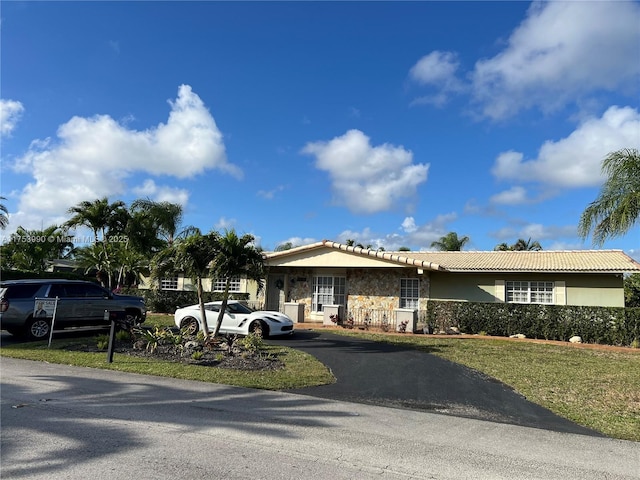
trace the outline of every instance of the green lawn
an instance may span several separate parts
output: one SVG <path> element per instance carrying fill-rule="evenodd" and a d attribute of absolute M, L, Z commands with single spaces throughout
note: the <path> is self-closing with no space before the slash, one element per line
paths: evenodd
<path fill-rule="evenodd" d="M 623 351 L 598 350 L 511 340 L 478 337 L 470 339 L 433 337 L 428 335 L 390 335 L 337 329 L 336 333 L 409 346 L 473 368 L 508 384 L 531 401 L 575 422 L 614 438 L 640 441 L 640 350 L 630 349 Z M 331 383 L 335 380 L 328 369 L 309 355 L 289 348 L 270 346 L 266 353 L 279 356 L 286 365 L 281 371 L 247 372 L 182 364 L 116 354 L 113 363 L 106 363 L 106 353 L 71 352 L 61 349 L 72 340 L 55 340 L 50 350 L 45 343 L 18 344 L 2 348 L 0 354 L 12 357 L 172 377 L 264 389 L 279 390 Z M 173 326 L 173 316 L 153 315 L 146 320 L 149 325 Z"/>

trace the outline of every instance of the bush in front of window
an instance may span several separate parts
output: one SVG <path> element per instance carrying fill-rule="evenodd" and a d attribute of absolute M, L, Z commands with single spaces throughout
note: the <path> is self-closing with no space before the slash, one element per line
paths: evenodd
<path fill-rule="evenodd" d="M 434 333 L 449 331 L 453 327 L 457 327 L 462 333 L 475 334 L 482 332 L 488 335 L 506 337 L 516 334 L 523 334 L 530 338 L 565 341 L 577 334 L 587 343 L 629 346 L 640 337 L 640 308 L 604 307 L 530 304 L 454 302 L 429 300 L 427 307 L 426 322 L 433 327 Z"/>

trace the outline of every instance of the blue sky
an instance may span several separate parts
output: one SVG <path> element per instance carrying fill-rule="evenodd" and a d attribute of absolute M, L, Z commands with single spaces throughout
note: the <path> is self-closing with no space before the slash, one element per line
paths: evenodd
<path fill-rule="evenodd" d="M 499 243 L 531 238 L 547 249 L 592 249 L 591 241 L 582 242 L 575 232 L 581 212 L 597 195 L 601 185 L 600 162 L 608 152 L 621 148 L 640 148 L 640 2 L 405 2 L 5 2 L 1 5 L 1 189 L 11 216 L 7 236 L 19 225 L 32 230 L 66 221 L 68 207 L 105 196 L 128 203 L 139 197 L 183 203 L 186 223 L 205 230 L 231 228 L 254 235 L 267 251 L 288 240 L 298 246 L 323 239 L 357 242 L 396 251 L 401 246 L 424 250 L 450 230 L 471 237 L 466 250 L 491 250 Z M 603 247 L 621 249 L 640 260 L 640 226 L 623 237 L 607 242 Z"/>

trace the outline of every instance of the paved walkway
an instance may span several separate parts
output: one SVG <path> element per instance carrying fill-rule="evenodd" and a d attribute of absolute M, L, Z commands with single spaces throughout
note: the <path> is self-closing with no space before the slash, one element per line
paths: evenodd
<path fill-rule="evenodd" d="M 298 349 L 310 354 L 329 367 L 337 379 L 336 384 L 290 390 L 290 392 L 317 397 L 365 404 L 441 413 L 464 417 L 556 431 L 596 436 L 600 434 L 562 418 L 548 410 L 529 401 L 506 385 L 481 373 L 425 352 L 326 332 L 298 329 L 291 338 L 269 340 L 268 342 Z"/>

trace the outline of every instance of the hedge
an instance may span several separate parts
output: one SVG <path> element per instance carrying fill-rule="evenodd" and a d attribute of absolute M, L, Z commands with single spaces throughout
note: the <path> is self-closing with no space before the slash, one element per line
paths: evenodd
<path fill-rule="evenodd" d="M 640 337 L 640 307 L 602 307 L 501 303 L 481 303 L 429 300 L 427 307 L 426 318 L 422 321 L 428 324 L 434 332 L 446 331 L 452 327 L 458 328 L 461 333 L 506 336 L 523 333 L 528 338 L 567 341 L 573 336 L 580 336 L 585 343 L 592 343 L 629 346 Z"/>

